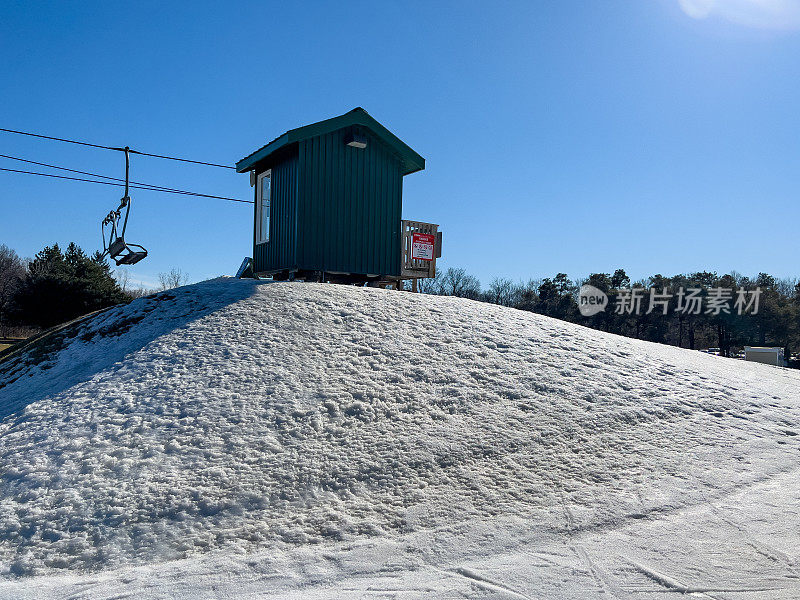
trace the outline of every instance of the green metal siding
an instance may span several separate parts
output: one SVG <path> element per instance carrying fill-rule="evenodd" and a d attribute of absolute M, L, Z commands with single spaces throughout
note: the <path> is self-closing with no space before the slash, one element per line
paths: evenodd
<path fill-rule="evenodd" d="M 396 153 L 368 130 L 356 126 L 355 131 L 368 137 L 368 147 L 361 149 L 348 146 L 343 142 L 348 129 L 339 130 L 299 142 L 299 186 L 297 264 L 300 269 L 376 275 L 400 275 L 400 241 L 402 178 L 402 163 Z"/>
<path fill-rule="evenodd" d="M 298 155 L 294 153 L 269 166 L 259 167 L 259 173 L 271 168 L 271 205 L 269 242 L 261 244 L 254 244 L 254 272 L 265 272 L 295 268 L 297 263 L 297 225 Z M 258 203 L 258 190 L 256 185 L 255 197 Z M 254 211 L 254 241 L 255 239 L 255 213 Z"/>
<path fill-rule="evenodd" d="M 393 149 L 365 128 L 356 127 L 355 132 L 368 136 L 368 147 L 361 149 L 348 146 L 343 142 L 349 128 L 302 140 L 276 161 L 275 154 L 269 161 L 258 165 L 257 174 L 272 168 L 272 189 L 270 231 L 270 241 L 264 244 L 254 244 L 254 269 L 258 274 L 286 270 L 302 270 L 373 275 L 400 275 L 400 256 L 402 176 L 402 162 Z"/>

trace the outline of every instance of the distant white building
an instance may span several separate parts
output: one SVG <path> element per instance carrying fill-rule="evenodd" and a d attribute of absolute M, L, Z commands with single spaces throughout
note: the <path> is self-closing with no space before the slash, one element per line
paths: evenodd
<path fill-rule="evenodd" d="M 779 347 L 756 347 L 746 346 L 744 352 L 746 361 L 750 361 L 779 366 L 788 366 L 784 356 L 784 349 Z"/>

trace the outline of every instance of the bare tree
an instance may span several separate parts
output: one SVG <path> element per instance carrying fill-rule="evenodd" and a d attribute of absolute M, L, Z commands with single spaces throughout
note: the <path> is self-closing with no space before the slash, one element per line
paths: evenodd
<path fill-rule="evenodd" d="M 446 295 L 477 299 L 480 295 L 480 283 L 477 278 L 467 273 L 465 269 L 449 267 L 442 277 L 442 293 Z"/>
<path fill-rule="evenodd" d="M 132 287 L 127 290 L 126 293 L 131 299 L 134 299 L 150 295 L 155 291 L 150 289 L 149 289 L 141 285 L 137 288 Z"/>
<path fill-rule="evenodd" d="M 418 292 L 421 293 L 433 295 L 441 295 L 442 291 L 441 280 L 442 280 L 441 271 L 437 270 L 433 278 L 423 278 L 418 280 Z"/>
<path fill-rule="evenodd" d="M 180 268 L 174 267 L 168 272 L 162 272 L 157 275 L 160 283 L 159 291 L 163 291 L 187 284 L 189 280 L 188 274 L 183 272 Z"/>
<path fill-rule="evenodd" d="M 123 293 L 128 294 L 129 290 L 128 290 L 130 283 L 130 273 L 126 270 L 118 270 L 114 272 L 114 276 L 119 286 Z"/>
<path fill-rule="evenodd" d="M 116 270 L 114 274 L 117 283 L 124 294 L 130 299 L 134 299 L 146 296 L 154 292 L 140 283 L 136 287 L 135 281 L 131 279 L 130 273 L 126 270 Z M 160 286 L 160 290 L 169 289 L 164 285 L 167 285 L 167 281 L 170 277 L 172 273 L 163 273 L 158 276 L 161 282 Z M 176 285 L 182 285 L 185 281 L 186 275 L 183 274 L 184 279 Z M 163 274 L 165 279 L 161 279 Z M 177 287 L 171 285 L 168 287 Z"/>
<path fill-rule="evenodd" d="M 7 246 L 3 244 L 0 247 L 0 325 L 8 320 L 8 312 L 15 294 L 19 289 L 23 282 L 26 275 L 26 263 L 18 256 L 16 252 Z"/>
<path fill-rule="evenodd" d="M 509 279 L 496 277 L 492 281 L 486 293 L 486 299 L 492 303 L 504 306 L 512 306 L 514 299 L 515 291 L 513 282 Z"/>
<path fill-rule="evenodd" d="M 512 306 L 520 309 L 532 311 L 534 308 L 539 298 L 538 292 L 539 288 L 542 283 L 542 279 L 530 279 L 527 283 L 521 282 L 514 285 L 512 292 Z"/>
<path fill-rule="evenodd" d="M 794 295 L 795 290 L 798 284 L 798 279 L 794 278 L 785 278 L 776 280 L 776 288 L 779 293 L 783 296 L 790 298 Z"/>

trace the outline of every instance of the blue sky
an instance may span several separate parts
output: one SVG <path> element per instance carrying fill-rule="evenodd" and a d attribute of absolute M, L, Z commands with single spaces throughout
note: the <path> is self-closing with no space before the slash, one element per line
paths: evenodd
<path fill-rule="evenodd" d="M 494 275 L 523 279 L 565 272 L 574 277 L 623 267 L 635 278 L 703 269 L 797 277 L 800 165 L 800 6 L 791 0 L 639 0 L 595 2 L 556 0 L 549 2 L 380 2 L 238 3 L 4 2 L 0 22 L 1 71 L 0 126 L 230 164 L 286 130 L 363 107 L 427 159 L 427 170 L 404 178 L 404 217 L 439 223 L 445 235 L 443 266 L 464 266 L 486 285 Z M 158 273 L 179 266 L 195 280 L 234 272 L 242 258 L 251 254 L 252 207 L 223 201 L 136 191 L 128 238 L 148 247 L 151 257 L 130 269 L 133 278 L 154 285 Z M 47 244 L 75 241 L 89 251 L 100 246 L 99 222 L 121 196 L 112 188 L 0 172 L 0 241 L 28 257 Z M 250 199 L 249 177 L 224 170 L 134 156 L 131 178 L 157 184 Z M 118 176 L 124 171 L 121 154 L 0 133 L 0 153 Z M 2 168 L 24 168 L 20 164 L 0 158 Z"/>

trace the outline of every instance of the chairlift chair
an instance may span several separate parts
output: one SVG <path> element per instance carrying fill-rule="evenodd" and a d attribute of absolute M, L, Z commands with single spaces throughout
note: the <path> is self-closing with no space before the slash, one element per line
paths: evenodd
<path fill-rule="evenodd" d="M 126 243 L 122 237 L 118 237 L 109 247 L 109 255 L 115 262 L 117 266 L 124 265 L 132 265 L 147 257 L 148 254 L 146 249 L 140 245 Z"/>
<path fill-rule="evenodd" d="M 126 166 L 125 193 L 118 208 L 109 212 L 100 225 L 104 248 L 103 256 L 109 255 L 117 266 L 135 264 L 147 257 L 148 253 L 144 247 L 138 244 L 126 243 L 124 238 L 130 210 L 131 200 L 128 193 L 129 189 L 129 148 L 125 147 Z M 125 213 L 121 231 L 118 231 L 118 225 L 124 209 Z M 108 244 L 106 244 L 106 230 L 110 226 Z"/>
<path fill-rule="evenodd" d="M 111 211 L 102 222 L 101 226 L 104 248 L 103 256 L 108 255 L 118 265 L 133 265 L 148 256 L 147 250 L 139 244 L 127 243 L 124 238 L 131 203 L 131 199 L 126 196 L 121 199 L 121 203 L 117 210 Z M 121 231 L 117 231 L 123 208 L 126 211 Z M 106 231 L 110 226 L 108 244 L 106 244 Z"/>

